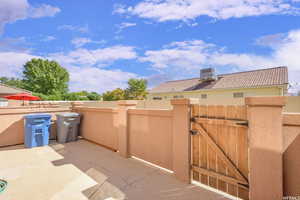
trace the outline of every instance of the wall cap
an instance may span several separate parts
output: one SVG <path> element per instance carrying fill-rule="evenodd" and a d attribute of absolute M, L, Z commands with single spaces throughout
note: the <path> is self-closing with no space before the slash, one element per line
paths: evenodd
<path fill-rule="evenodd" d="M 78 106 L 82 106 L 83 104 L 83 102 L 72 102 L 71 105 L 73 107 Z"/>
<path fill-rule="evenodd" d="M 135 106 L 139 103 L 135 100 L 120 100 L 117 102 L 118 106 Z"/>
<path fill-rule="evenodd" d="M 286 126 L 300 126 L 300 113 L 283 113 L 283 125 Z"/>
<path fill-rule="evenodd" d="M 186 105 L 195 104 L 199 104 L 199 99 L 195 98 L 187 98 L 183 99 L 171 99 L 171 105 Z"/>
<path fill-rule="evenodd" d="M 249 106 L 258 106 L 275 107 L 282 107 L 286 105 L 287 99 L 285 96 L 273 96 L 271 97 L 246 97 L 245 100 L 245 104 Z"/>
<path fill-rule="evenodd" d="M 171 105 L 189 105 L 190 103 L 190 99 L 171 99 Z"/>

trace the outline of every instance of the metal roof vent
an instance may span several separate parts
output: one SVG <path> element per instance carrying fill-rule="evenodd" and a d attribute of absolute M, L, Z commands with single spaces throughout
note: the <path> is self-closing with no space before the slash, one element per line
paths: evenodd
<path fill-rule="evenodd" d="M 201 69 L 200 72 L 200 80 L 203 81 L 211 81 L 216 80 L 215 68 L 214 70 L 214 68 L 204 68 L 206 69 Z"/>

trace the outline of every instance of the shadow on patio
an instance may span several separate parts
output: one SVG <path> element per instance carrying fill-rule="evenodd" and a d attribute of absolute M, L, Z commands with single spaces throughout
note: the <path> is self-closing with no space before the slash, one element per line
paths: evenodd
<path fill-rule="evenodd" d="M 185 184 L 176 180 L 173 175 L 169 173 L 134 159 L 126 159 L 120 156 L 116 153 L 84 140 L 78 140 L 80 141 L 64 144 L 51 143 L 49 146 L 27 149 L 22 145 L 0 148 L 0 161 L 5 161 L 0 163 L 0 178 L 8 180 L 8 187 L 6 191 L 0 195 L 0 200 L 14 199 L 23 200 L 31 199 L 32 200 L 60 200 L 64 199 L 73 200 L 81 200 L 85 199 L 96 200 L 109 199 L 152 200 L 156 199 L 169 200 L 217 200 L 226 199 L 219 195 L 201 188 L 197 186 Z"/>
<path fill-rule="evenodd" d="M 94 200 L 110 198 L 121 199 L 141 199 L 145 200 L 162 199 L 175 200 L 183 199 L 187 200 L 200 199 L 210 200 L 219 199 L 226 199 L 221 196 L 193 185 L 188 185 L 176 180 L 173 175 L 169 173 L 134 159 L 126 159 L 120 156 L 116 153 L 84 140 L 80 140 L 76 143 L 58 144 L 50 145 L 54 150 L 64 157 L 64 159 L 53 161 L 53 164 L 57 166 L 68 164 L 74 165 L 82 171 L 94 179 L 98 184 L 82 192 L 90 199 Z"/>

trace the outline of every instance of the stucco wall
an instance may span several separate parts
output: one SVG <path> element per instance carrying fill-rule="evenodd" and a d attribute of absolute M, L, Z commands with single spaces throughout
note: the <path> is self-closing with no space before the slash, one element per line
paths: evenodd
<path fill-rule="evenodd" d="M 118 150 L 118 129 L 117 112 L 115 109 L 107 108 L 84 107 L 83 107 L 77 107 L 75 111 L 80 113 L 82 117 L 80 132 L 81 136 L 82 136 L 86 139 L 114 150 Z"/>
<path fill-rule="evenodd" d="M 55 114 L 62 112 L 66 112 L 71 110 L 68 108 L 38 108 L 30 109 L 26 108 L 28 109 L 1 109 L 0 112 L 0 147 L 3 146 L 11 145 L 20 144 L 24 143 L 24 115 L 34 113 L 48 113 L 52 114 L 52 120 L 55 122 L 56 118 Z M 51 127 L 52 135 L 56 135 L 55 123 Z"/>
<path fill-rule="evenodd" d="M 300 96 L 288 96 L 287 99 L 287 103 L 285 107 L 285 111 L 288 112 L 300 113 Z"/>
<path fill-rule="evenodd" d="M 173 151 L 172 146 L 173 144 L 172 139 L 173 135 L 172 130 L 172 110 L 146 110 L 138 109 L 136 110 L 129 110 L 129 154 L 131 155 L 171 170 L 173 169 L 172 162 L 172 156 Z"/>
<path fill-rule="evenodd" d="M 137 103 L 136 107 L 140 109 L 171 109 L 172 107 L 170 101 L 171 100 L 163 100 L 159 101 L 151 100 L 138 100 Z M 86 107 L 90 107 L 109 108 L 117 108 L 118 104 L 117 105 L 117 101 L 74 101 L 81 103 L 82 106 Z M 35 102 L 30 102 L 30 105 L 36 105 L 55 104 L 61 106 L 71 106 L 72 101 L 33 101 Z"/>
<path fill-rule="evenodd" d="M 287 113 L 283 115 L 283 121 L 284 147 L 283 162 L 284 194 L 286 196 L 300 196 L 300 155 L 300 113 L 296 114 L 289 114 Z"/>

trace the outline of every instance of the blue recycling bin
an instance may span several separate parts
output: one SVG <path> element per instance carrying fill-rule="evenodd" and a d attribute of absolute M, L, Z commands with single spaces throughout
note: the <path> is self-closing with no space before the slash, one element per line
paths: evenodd
<path fill-rule="evenodd" d="M 25 147 L 30 148 L 40 146 L 44 146 L 49 144 L 49 136 L 51 121 L 51 115 L 49 114 L 32 114 L 28 115 L 25 115 L 25 135 L 24 133 L 25 139 Z"/>

